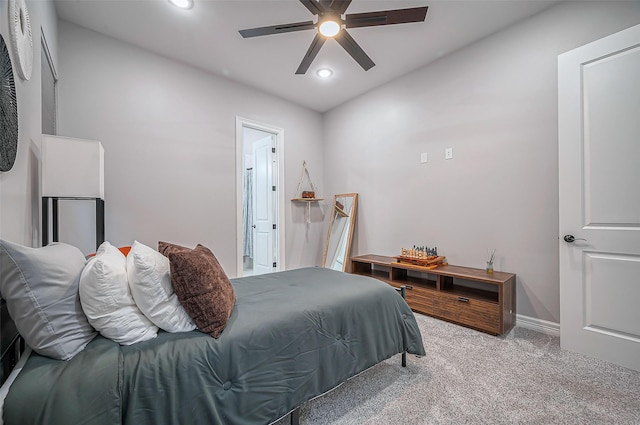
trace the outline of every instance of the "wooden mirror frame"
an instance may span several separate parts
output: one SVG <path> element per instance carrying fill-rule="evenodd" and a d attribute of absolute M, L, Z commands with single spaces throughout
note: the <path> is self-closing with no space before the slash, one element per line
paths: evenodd
<path fill-rule="evenodd" d="M 357 211 L 358 197 L 358 193 L 347 193 L 343 194 L 338 194 L 334 195 L 334 199 L 331 210 L 331 217 L 327 234 L 323 256 L 322 267 L 327 267 L 327 258 L 330 241 L 335 220 L 337 216 L 349 219 L 349 229 L 346 236 L 347 237 L 345 249 L 345 255 L 344 255 L 342 271 L 346 272 L 349 264 L 350 254 Z M 351 209 L 347 214 L 338 207 L 337 206 L 336 202 L 340 198 L 344 198 L 349 197 L 353 198 Z"/>

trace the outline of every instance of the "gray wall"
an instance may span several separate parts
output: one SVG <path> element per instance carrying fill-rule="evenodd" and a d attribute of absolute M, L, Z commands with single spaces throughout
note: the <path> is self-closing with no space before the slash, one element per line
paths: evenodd
<path fill-rule="evenodd" d="M 55 66 L 57 66 L 57 19 L 53 3 L 47 1 L 27 2 L 27 7 L 30 17 L 33 45 L 33 71 L 30 80 L 26 81 L 20 78 L 17 71 L 17 57 L 12 53 L 8 14 L 8 1 L 0 0 L 0 30 L 12 58 L 17 95 L 19 122 L 19 134 L 18 151 L 15 164 L 9 172 L 0 172 L 0 238 L 27 245 L 40 245 L 39 207 L 40 203 L 39 167 L 41 123 L 41 59 L 41 33 L 45 34 Z"/>
<path fill-rule="evenodd" d="M 497 248 L 496 269 L 517 273 L 517 313 L 559 323 L 557 105 L 557 55 L 640 22 L 640 2 L 567 2 L 559 5 L 332 110 L 325 115 L 324 183 L 327 193 L 360 192 L 357 231 L 352 254 L 377 253 L 397 256 L 401 248 L 415 244 L 437 246 L 452 264 L 484 267 L 488 249 Z M 454 159 L 444 160 L 444 149 L 453 147 Z M 420 164 L 421 152 L 428 152 L 428 163 Z"/>
<path fill-rule="evenodd" d="M 60 71 L 59 134 L 102 141 L 105 151 L 106 238 L 116 245 L 130 244 L 136 239 L 155 248 L 159 239 L 190 246 L 201 243 L 211 248 L 229 275 L 236 275 L 236 244 L 235 117 L 239 116 L 285 129 L 286 268 L 317 265 L 321 262 L 322 217 L 316 217 L 310 225 L 305 224 L 303 209 L 288 201 L 294 195 L 303 160 L 311 163 L 318 181 L 322 183 L 322 118 L 320 114 L 275 97 L 212 75 L 64 21 L 59 21 Z M 66 240 L 80 244 L 71 234 Z M 84 244 L 84 251 L 92 250 L 92 246 Z"/>

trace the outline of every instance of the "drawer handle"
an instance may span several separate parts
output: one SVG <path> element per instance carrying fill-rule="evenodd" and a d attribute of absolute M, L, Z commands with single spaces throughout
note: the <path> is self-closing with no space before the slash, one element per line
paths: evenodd
<path fill-rule="evenodd" d="M 458 301 L 462 302 L 469 303 L 469 299 L 464 297 L 458 297 Z"/>

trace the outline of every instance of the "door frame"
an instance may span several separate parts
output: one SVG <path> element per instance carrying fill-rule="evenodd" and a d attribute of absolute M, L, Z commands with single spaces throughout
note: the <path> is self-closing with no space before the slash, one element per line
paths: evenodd
<path fill-rule="evenodd" d="M 276 151 L 274 155 L 275 161 L 274 179 L 276 187 L 275 215 L 277 222 L 274 243 L 274 252 L 277 257 L 275 271 L 285 270 L 285 210 L 284 169 L 284 129 L 238 116 L 236 116 L 236 233 L 236 277 L 243 277 L 243 227 L 242 223 L 243 201 L 243 135 L 243 126 L 273 134 L 275 138 Z"/>
<path fill-rule="evenodd" d="M 50 51 L 46 37 L 44 32 L 41 27 L 41 55 L 44 54 L 46 58 L 47 64 L 51 71 L 54 81 L 54 131 L 53 135 L 57 135 L 58 127 L 58 98 L 59 90 L 58 86 L 59 78 L 57 70 Z M 44 64 L 41 63 L 41 71 Z M 42 92 L 41 94 L 41 100 L 42 98 Z"/>

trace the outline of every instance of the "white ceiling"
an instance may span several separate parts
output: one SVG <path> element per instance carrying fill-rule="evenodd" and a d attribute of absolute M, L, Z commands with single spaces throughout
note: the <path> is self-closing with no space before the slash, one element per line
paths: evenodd
<path fill-rule="evenodd" d="M 60 18 L 218 75 L 265 91 L 317 111 L 323 112 L 391 80 L 424 66 L 439 58 L 539 12 L 558 2 L 547 0 L 506 0 L 496 1 L 474 0 L 353 0 L 346 13 L 354 13 L 429 5 L 426 22 L 352 29 L 348 31 L 377 65 L 366 72 L 333 40 L 327 41 L 305 75 L 294 75 L 315 34 L 312 30 L 244 39 L 237 32 L 242 29 L 316 19 L 298 0 L 195 0 L 195 6 L 189 10 L 180 10 L 165 0 L 58 0 L 55 5 Z M 319 79 L 314 72 L 322 66 L 334 69 L 334 76 L 328 80 Z"/>

